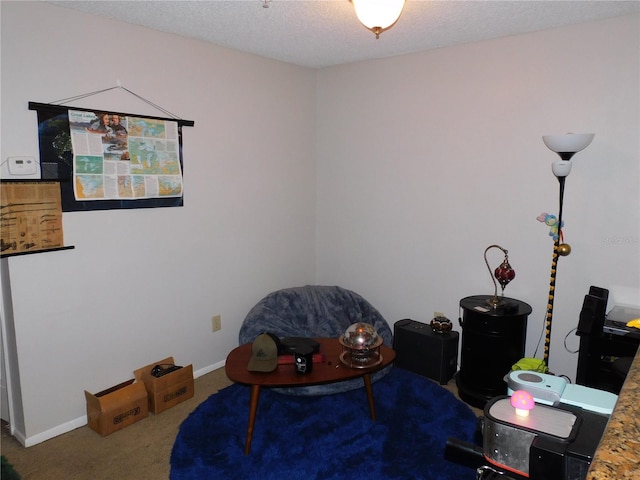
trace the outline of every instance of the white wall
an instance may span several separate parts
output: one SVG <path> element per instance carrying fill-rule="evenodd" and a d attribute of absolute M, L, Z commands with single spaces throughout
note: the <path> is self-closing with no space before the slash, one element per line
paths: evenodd
<path fill-rule="evenodd" d="M 73 250 L 9 258 L 7 262 L 12 290 L 14 341 L 18 359 L 24 423 L 15 434 L 29 445 L 86 422 L 84 390 L 95 392 L 132 377 L 134 369 L 173 354 L 179 364 L 191 363 L 200 372 L 222 365 L 229 351 L 237 345 L 239 325 L 250 308 L 270 290 L 314 282 L 315 190 L 315 72 L 310 70 L 42 3 L 2 1 L 2 160 L 14 155 L 38 156 L 36 113 L 27 109 L 29 101 L 45 103 L 117 85 L 118 79 L 127 88 L 196 125 L 184 128 L 185 207 L 64 213 L 65 244 L 76 246 Z M 71 105 L 141 114 L 166 116 L 120 89 Z M 222 331 L 212 333 L 211 316 L 222 315 Z"/>
<path fill-rule="evenodd" d="M 2 2 L 2 157 L 38 154 L 35 113 L 27 109 L 28 101 L 47 102 L 116 85 L 118 79 L 129 89 L 196 124 L 185 128 L 185 206 L 181 208 L 68 213 L 64 215 L 65 240 L 74 250 L 11 258 L 6 263 L 10 275 L 13 305 L 9 328 L 19 361 L 25 443 L 35 443 L 79 424 L 84 417 L 84 389 L 96 391 L 130 377 L 133 369 L 170 354 L 202 372 L 221 364 L 237 340 L 237 332 L 244 315 L 261 296 L 277 288 L 308 283 L 339 284 L 360 292 L 381 310 L 390 323 L 405 316 L 428 322 L 435 309 L 457 319 L 460 298 L 493 291 L 481 253 L 493 242 L 508 248 L 517 276 L 505 293 L 532 305 L 527 350 L 530 355 L 541 331 L 546 302 L 552 246 L 546 227 L 535 220 L 541 212 L 557 210 L 557 183 L 549 168 L 555 157 L 542 143 L 540 135 L 570 131 L 597 133 L 593 145 L 576 157 L 567 185 L 565 233 L 574 253 L 560 260 L 551 359 L 552 370 L 575 377 L 575 356 L 565 352 L 562 339 L 575 326 L 583 295 L 591 284 L 639 289 L 639 57 L 638 16 L 322 70 L 317 72 L 49 5 L 29 2 Z M 79 106 L 154 115 L 158 113 L 119 90 L 84 100 Z M 222 314 L 222 331 L 211 333 L 211 315 Z M 110 37 L 126 48 L 114 50 L 103 46 Z M 494 266 L 501 258 L 494 251 L 490 258 Z"/>
<path fill-rule="evenodd" d="M 535 219 L 542 212 L 558 213 L 558 184 L 549 167 L 558 157 L 544 146 L 541 135 L 572 132 L 597 134 L 591 146 L 574 157 L 574 167 L 566 183 L 564 216 L 566 241 L 574 251 L 559 260 L 550 355 L 550 370 L 575 379 L 577 356 L 563 347 L 566 334 L 568 350 L 578 350 L 578 338 L 571 332 L 576 326 L 582 301 L 591 284 L 620 291 L 619 286 L 628 287 L 636 295 L 624 300 L 640 304 L 640 227 L 639 18 L 635 15 L 599 22 L 321 70 L 318 81 L 318 281 L 345 284 L 357 290 L 378 307 L 390 323 L 406 317 L 428 322 L 434 311 L 442 311 L 457 324 L 460 299 L 472 295 L 493 294 L 493 285 L 483 258 L 484 249 L 495 242 L 507 249 L 516 277 L 504 294 L 531 304 L 534 313 L 529 317 L 526 354 L 532 357 L 543 330 L 553 247 L 548 228 Z M 503 258 L 499 251 L 489 252 L 489 263 L 495 268 Z"/>

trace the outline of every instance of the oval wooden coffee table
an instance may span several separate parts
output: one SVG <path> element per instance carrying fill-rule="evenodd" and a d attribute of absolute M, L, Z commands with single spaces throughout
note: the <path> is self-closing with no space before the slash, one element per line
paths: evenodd
<path fill-rule="evenodd" d="M 274 371 L 265 373 L 248 371 L 247 367 L 252 351 L 252 344 L 248 343 L 240 346 L 231 351 L 226 359 L 225 370 L 229 379 L 235 382 L 251 386 L 249 409 L 249 416 L 244 453 L 249 455 L 261 387 L 288 387 L 305 386 L 338 382 L 356 378 L 363 378 L 372 420 L 376 420 L 371 374 L 388 366 L 394 361 L 396 355 L 394 350 L 384 345 L 380 345 L 380 354 L 383 360 L 376 365 L 365 368 L 352 368 L 344 364 L 339 357 L 343 352 L 343 348 L 337 338 L 315 338 L 320 344 L 320 353 L 325 356 L 322 362 L 313 364 L 312 372 L 308 374 L 297 374 L 293 364 L 279 364 Z"/>

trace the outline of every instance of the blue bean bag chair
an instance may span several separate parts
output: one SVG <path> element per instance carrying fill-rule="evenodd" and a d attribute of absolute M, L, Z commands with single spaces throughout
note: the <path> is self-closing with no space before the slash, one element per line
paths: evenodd
<path fill-rule="evenodd" d="M 391 328 L 379 312 L 367 301 L 355 292 L 336 286 L 307 285 L 302 287 L 287 288 L 270 293 L 256 304 L 249 312 L 244 320 L 239 333 L 239 344 L 251 343 L 260 334 L 266 332 L 272 333 L 281 338 L 288 337 L 340 337 L 351 324 L 359 322 L 371 324 L 383 340 L 383 344 L 391 348 L 393 343 L 393 336 Z M 280 393 L 294 395 L 321 395 L 337 393 L 363 387 L 365 382 L 360 378 L 340 382 L 302 387 L 273 389 Z M 387 374 L 391 366 L 371 375 L 372 383 Z"/>

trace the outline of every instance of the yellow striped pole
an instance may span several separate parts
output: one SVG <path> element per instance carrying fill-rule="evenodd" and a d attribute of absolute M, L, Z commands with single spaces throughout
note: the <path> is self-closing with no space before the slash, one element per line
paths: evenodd
<path fill-rule="evenodd" d="M 558 237 L 554 242 L 552 261 L 551 268 L 549 287 L 548 301 L 546 313 L 544 354 L 543 359 L 546 365 L 548 366 L 549 351 L 551 338 L 551 331 L 553 312 L 555 289 L 558 255 L 558 250 L 560 239 L 559 234 Z"/>
<path fill-rule="evenodd" d="M 557 177 L 560 185 L 559 192 L 559 203 L 558 226 L 557 236 L 554 241 L 549 287 L 548 301 L 546 313 L 545 332 L 545 342 L 543 359 L 548 368 L 549 364 L 549 353 L 551 338 L 551 333 L 556 282 L 557 267 L 559 256 L 565 256 L 569 254 L 571 249 L 568 244 L 560 243 L 563 238 L 562 230 L 563 197 L 564 195 L 565 177 Z"/>

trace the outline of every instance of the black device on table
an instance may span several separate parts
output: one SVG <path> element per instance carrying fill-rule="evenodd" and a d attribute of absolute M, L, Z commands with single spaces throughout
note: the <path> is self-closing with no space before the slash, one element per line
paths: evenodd
<path fill-rule="evenodd" d="M 555 410 L 575 417 L 570 433 L 563 437 L 547 433 L 541 430 L 521 425 L 492 415 L 492 406 L 505 398 L 501 396 L 492 399 L 485 405 L 484 416 L 479 419 L 479 444 L 467 442 L 448 437 L 445 448 L 445 459 L 477 469 L 477 479 L 482 480 L 498 479 L 504 480 L 584 480 L 608 421 L 608 416 L 565 404 L 559 404 L 555 406 L 539 405 L 535 408 L 543 408 L 551 411 Z"/>
<path fill-rule="evenodd" d="M 620 322 L 607 318 L 606 308 L 609 294 L 609 290 L 599 287 L 591 286 L 587 295 L 585 295 L 576 333 L 580 338 L 580 343 L 576 379 L 577 384 L 608 391 L 618 394 L 625 380 L 626 372 L 618 366 L 623 365 L 628 365 L 635 355 L 640 343 L 640 330 L 626 326 L 625 322 Z"/>

